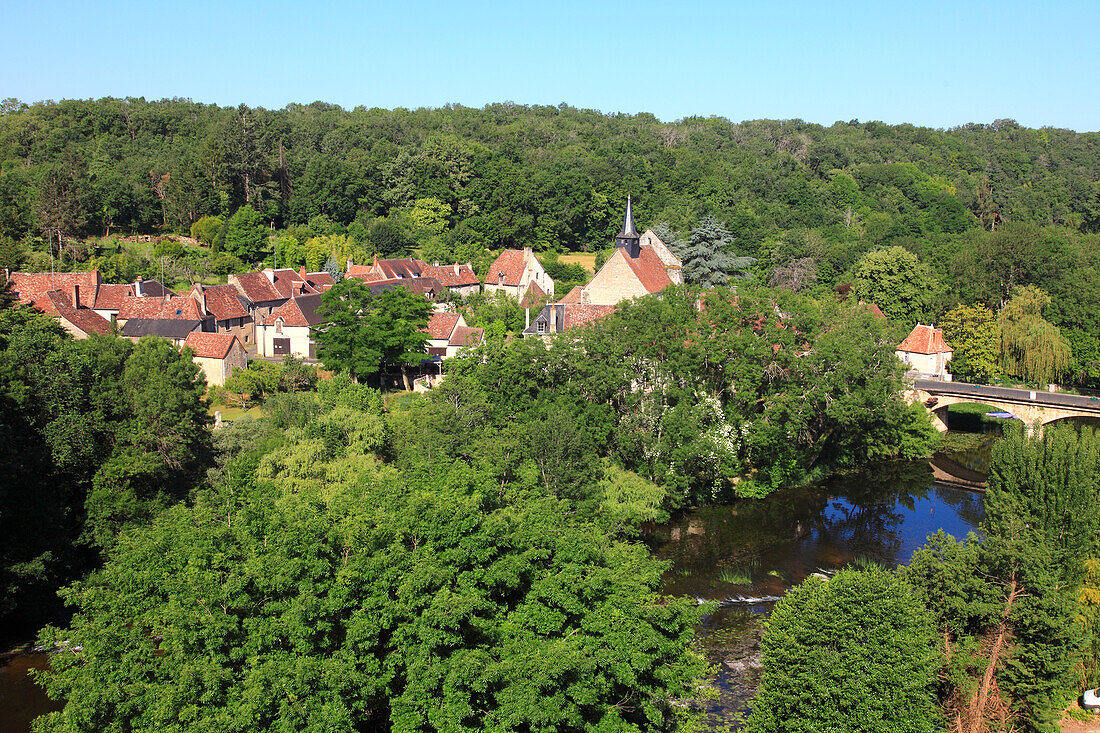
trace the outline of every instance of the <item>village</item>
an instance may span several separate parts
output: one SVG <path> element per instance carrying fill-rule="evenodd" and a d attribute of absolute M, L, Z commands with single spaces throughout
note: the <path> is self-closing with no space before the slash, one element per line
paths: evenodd
<path fill-rule="evenodd" d="M 470 263 L 430 264 L 412 257 L 385 259 L 375 255 L 371 265 L 357 264 L 349 259 L 342 274 L 270 268 L 228 275 L 226 285 L 194 283 L 188 291 L 173 291 L 157 280 L 144 280 L 139 275 L 133 283 L 105 283 L 96 269 L 85 272 L 5 272 L 12 294 L 20 302 L 54 318 L 76 339 L 115 333 L 132 341 L 148 336 L 162 338 L 190 351 L 210 386 L 223 386 L 235 369 L 246 369 L 250 360 L 278 360 L 291 357 L 315 364 L 318 360 L 316 330 L 324 320 L 318 311 L 323 295 L 343 279 L 361 281 L 373 295 L 401 286 L 433 303 L 431 317 L 425 329 L 423 373 L 415 388 L 428 389 L 442 377 L 441 362 L 482 341 L 485 329 L 469 326 L 456 302 L 478 293 L 501 293 L 516 301 L 526 314 L 522 337 L 549 338 L 607 316 L 622 301 L 657 293 L 684 282 L 682 262 L 651 229 L 637 233 L 629 196 L 621 229 L 615 240 L 615 249 L 585 286 L 577 285 L 556 300 L 555 283 L 531 248 L 502 250 L 481 279 Z M 951 381 L 947 366 L 953 352 L 939 329 L 918 323 L 898 347 L 897 355 L 916 378 Z M 877 306 L 871 306 L 878 317 L 885 318 Z M 441 298 L 447 291 L 458 298 Z"/>

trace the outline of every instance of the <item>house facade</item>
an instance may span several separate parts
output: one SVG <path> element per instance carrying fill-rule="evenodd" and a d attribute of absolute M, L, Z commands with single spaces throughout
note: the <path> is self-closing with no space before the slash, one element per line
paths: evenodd
<path fill-rule="evenodd" d="M 486 293 L 503 292 L 519 301 L 534 284 L 546 295 L 554 296 L 554 282 L 535 255 L 532 248 L 528 247 L 521 250 L 511 249 L 504 250 L 491 265 L 481 288 Z"/>
<path fill-rule="evenodd" d="M 476 327 L 469 327 L 461 314 L 444 312 L 434 312 L 431 316 L 428 325 L 424 330 L 428 333 L 428 339 L 426 343 L 426 350 L 431 359 L 440 359 L 452 357 L 459 353 L 463 348 L 481 343 L 484 335 L 484 329 Z"/>
<path fill-rule="evenodd" d="M 253 318 L 248 309 L 248 303 L 233 285 L 220 285 L 212 286 L 195 283 L 188 296 L 199 304 L 202 311 L 212 318 L 215 333 L 227 334 L 237 337 L 246 347 L 255 343 L 255 327 Z"/>
<path fill-rule="evenodd" d="M 261 322 L 256 322 L 256 336 L 257 354 L 262 357 L 279 357 L 288 355 L 311 360 L 316 359 L 316 343 L 313 337 L 313 329 L 324 320 L 316 312 L 321 303 L 321 294 L 307 294 L 290 298 L 283 304 L 275 309 Z"/>
<path fill-rule="evenodd" d="M 202 369 L 208 385 L 222 386 L 235 369 L 246 369 L 248 360 L 246 349 L 236 336 L 228 333 L 207 333 L 195 332 L 188 335 L 182 346 L 192 349 L 193 361 Z"/>
<path fill-rule="evenodd" d="M 896 354 L 909 371 L 917 372 L 921 377 L 951 381 L 951 376 L 947 370 L 947 365 L 953 355 L 953 350 L 944 340 L 942 330 L 929 325 L 917 324 L 903 342 L 897 346 Z"/>
<path fill-rule="evenodd" d="M 617 237 L 615 250 L 594 277 L 580 292 L 580 302 L 595 305 L 614 305 L 625 300 L 659 292 L 665 288 L 683 282 L 682 263 L 650 229 L 643 236 L 637 233 L 633 219 L 631 201 L 628 197 L 623 226 Z"/>

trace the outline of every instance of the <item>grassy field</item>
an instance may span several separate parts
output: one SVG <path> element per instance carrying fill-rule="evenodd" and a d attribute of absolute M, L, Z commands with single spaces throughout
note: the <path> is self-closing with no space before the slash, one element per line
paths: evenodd
<path fill-rule="evenodd" d="M 594 266 L 596 255 L 595 253 L 572 253 L 568 254 L 562 254 L 559 258 L 562 263 L 567 264 L 579 264 L 591 273 L 595 273 L 595 266 Z"/>
<path fill-rule="evenodd" d="M 221 411 L 223 422 L 232 421 L 246 415 L 256 418 L 260 417 L 262 411 L 259 406 L 253 407 L 246 410 L 238 407 L 220 406 L 209 405 L 208 414 L 213 416 L 216 411 Z"/>

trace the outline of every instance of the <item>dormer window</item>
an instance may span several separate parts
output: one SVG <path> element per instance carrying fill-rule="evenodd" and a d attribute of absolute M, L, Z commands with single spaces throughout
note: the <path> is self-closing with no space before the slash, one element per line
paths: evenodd
<path fill-rule="evenodd" d="M 541 334 L 546 332 L 546 323 L 542 321 L 536 322 L 536 327 L 537 333 Z"/>

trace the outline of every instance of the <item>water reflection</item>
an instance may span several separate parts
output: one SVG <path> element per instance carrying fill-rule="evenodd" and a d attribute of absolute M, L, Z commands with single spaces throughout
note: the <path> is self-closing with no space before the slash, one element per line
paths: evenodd
<path fill-rule="evenodd" d="M 764 616 L 785 591 L 815 572 L 826 576 L 851 563 L 872 562 L 891 567 L 907 562 L 929 535 L 940 529 L 961 538 L 977 526 L 983 516 L 982 494 L 935 483 L 928 462 L 890 462 L 813 486 L 780 490 L 763 499 L 698 509 L 650 532 L 645 539 L 657 556 L 674 561 L 664 580 L 664 592 L 719 603 L 718 609 L 702 621 L 698 640 L 717 670 L 715 685 L 719 696 L 708 711 L 711 724 L 736 724 L 739 716 L 748 712 L 759 678 L 759 646 Z"/>
<path fill-rule="evenodd" d="M 893 462 L 813 486 L 781 490 L 764 499 L 699 509 L 655 530 L 646 538 L 656 555 L 674 561 L 665 581 L 666 592 L 733 604 L 782 595 L 785 590 L 815 572 L 828 574 L 854 561 L 870 561 L 891 567 L 907 561 L 928 535 L 941 528 L 957 536 L 964 536 L 982 517 L 981 495 L 933 484 L 927 462 Z"/>

